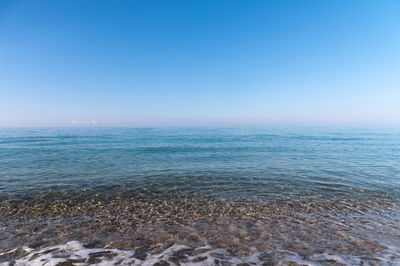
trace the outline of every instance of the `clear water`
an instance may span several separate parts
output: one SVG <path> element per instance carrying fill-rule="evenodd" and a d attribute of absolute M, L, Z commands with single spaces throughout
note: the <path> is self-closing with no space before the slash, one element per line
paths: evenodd
<path fill-rule="evenodd" d="M 0 129 L 0 211 L 1 217 L 0 262 L 21 262 L 40 249 L 72 243 L 101 243 L 95 248 L 104 248 L 122 237 L 125 242 L 117 246 L 118 250 L 134 250 L 145 245 L 149 251 L 157 245 L 164 245 L 167 251 L 169 245 L 184 245 L 195 249 L 205 245 L 231 254 L 225 263 L 250 262 L 255 255 L 270 252 L 270 262 L 274 264 L 292 260 L 318 264 L 349 262 L 349 263 L 392 264 L 399 262 L 398 252 L 400 235 L 399 225 L 400 181 L 400 128 L 313 128 L 309 127 L 265 128 L 203 128 L 62 128 Z M 197 236 L 195 241 L 179 233 L 186 230 Z M 156 240 L 153 233 L 159 230 L 158 235 L 169 234 L 167 239 Z M 221 230 L 225 232 L 216 240 L 211 236 Z M 207 264 L 216 259 L 207 253 Z M 141 231 L 142 242 L 137 240 L 138 227 Z M 88 229 L 91 233 L 82 233 L 82 227 Z M 100 234 L 105 227 L 109 232 L 105 235 Z M 119 220 L 118 226 L 108 222 Z M 242 217 L 253 211 L 247 220 Z M 262 264 L 258 257 L 253 263 Z M 183 220 L 184 224 L 170 223 Z M 282 255 L 283 250 L 293 255 Z M 34 246 L 39 238 L 42 244 Z M 328 255 L 339 259 L 326 259 Z M 136 260 L 142 265 L 146 260 Z M 341 237 L 332 235 L 344 233 Z M 269 233 L 273 227 L 275 234 Z M 292 245 L 294 240 L 300 245 Z"/>

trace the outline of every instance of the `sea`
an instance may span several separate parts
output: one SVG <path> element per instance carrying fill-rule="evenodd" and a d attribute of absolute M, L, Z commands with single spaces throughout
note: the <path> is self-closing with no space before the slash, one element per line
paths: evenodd
<path fill-rule="evenodd" d="M 400 127 L 282 127 L 164 127 L 150 128 L 116 127 L 26 128 L 0 128 L 0 265 L 270 265 L 400 265 Z"/>

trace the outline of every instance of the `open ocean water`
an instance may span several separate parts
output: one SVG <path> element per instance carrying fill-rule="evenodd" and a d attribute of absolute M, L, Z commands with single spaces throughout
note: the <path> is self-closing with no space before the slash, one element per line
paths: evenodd
<path fill-rule="evenodd" d="M 0 129 L 0 265 L 192 265 L 400 265 L 400 128 L 278 127 L 272 128 L 97 128 L 54 128 Z"/>

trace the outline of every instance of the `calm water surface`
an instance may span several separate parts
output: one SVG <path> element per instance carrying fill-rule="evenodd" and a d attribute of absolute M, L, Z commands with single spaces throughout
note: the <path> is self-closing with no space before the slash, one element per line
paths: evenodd
<path fill-rule="evenodd" d="M 400 265 L 400 128 L 214 128 L 62 128 L 0 129 L 0 263 L 26 265 L 64 262 L 79 266 L 92 263 L 149 264 L 160 263 L 179 264 L 279 264 L 338 265 L 347 264 Z"/>

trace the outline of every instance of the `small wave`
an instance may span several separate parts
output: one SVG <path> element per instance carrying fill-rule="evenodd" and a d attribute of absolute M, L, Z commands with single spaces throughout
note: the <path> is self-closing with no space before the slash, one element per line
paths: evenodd
<path fill-rule="evenodd" d="M 322 265 L 400 265 L 400 249 L 395 247 L 388 247 L 385 253 L 372 257 L 366 257 L 347 255 L 342 255 L 326 253 L 314 254 L 306 258 L 294 252 L 282 250 L 276 250 L 265 252 L 255 252 L 248 256 L 237 257 L 225 250 L 213 248 L 209 245 L 193 248 L 184 245 L 176 244 L 169 247 L 157 246 L 143 252 L 143 248 L 136 248 L 132 250 L 123 250 L 112 248 L 88 248 L 78 241 L 71 241 L 64 244 L 48 247 L 38 250 L 26 247 L 21 248 L 25 254 L 22 258 L 12 261 L 5 262 L 0 264 L 2 266 L 21 266 L 30 265 L 34 266 L 89 265 L 200 265 L 307 265 L 311 266 Z M 7 254 L 16 252 L 18 248 L 6 252 L 0 253 L 0 257 L 8 256 Z"/>

